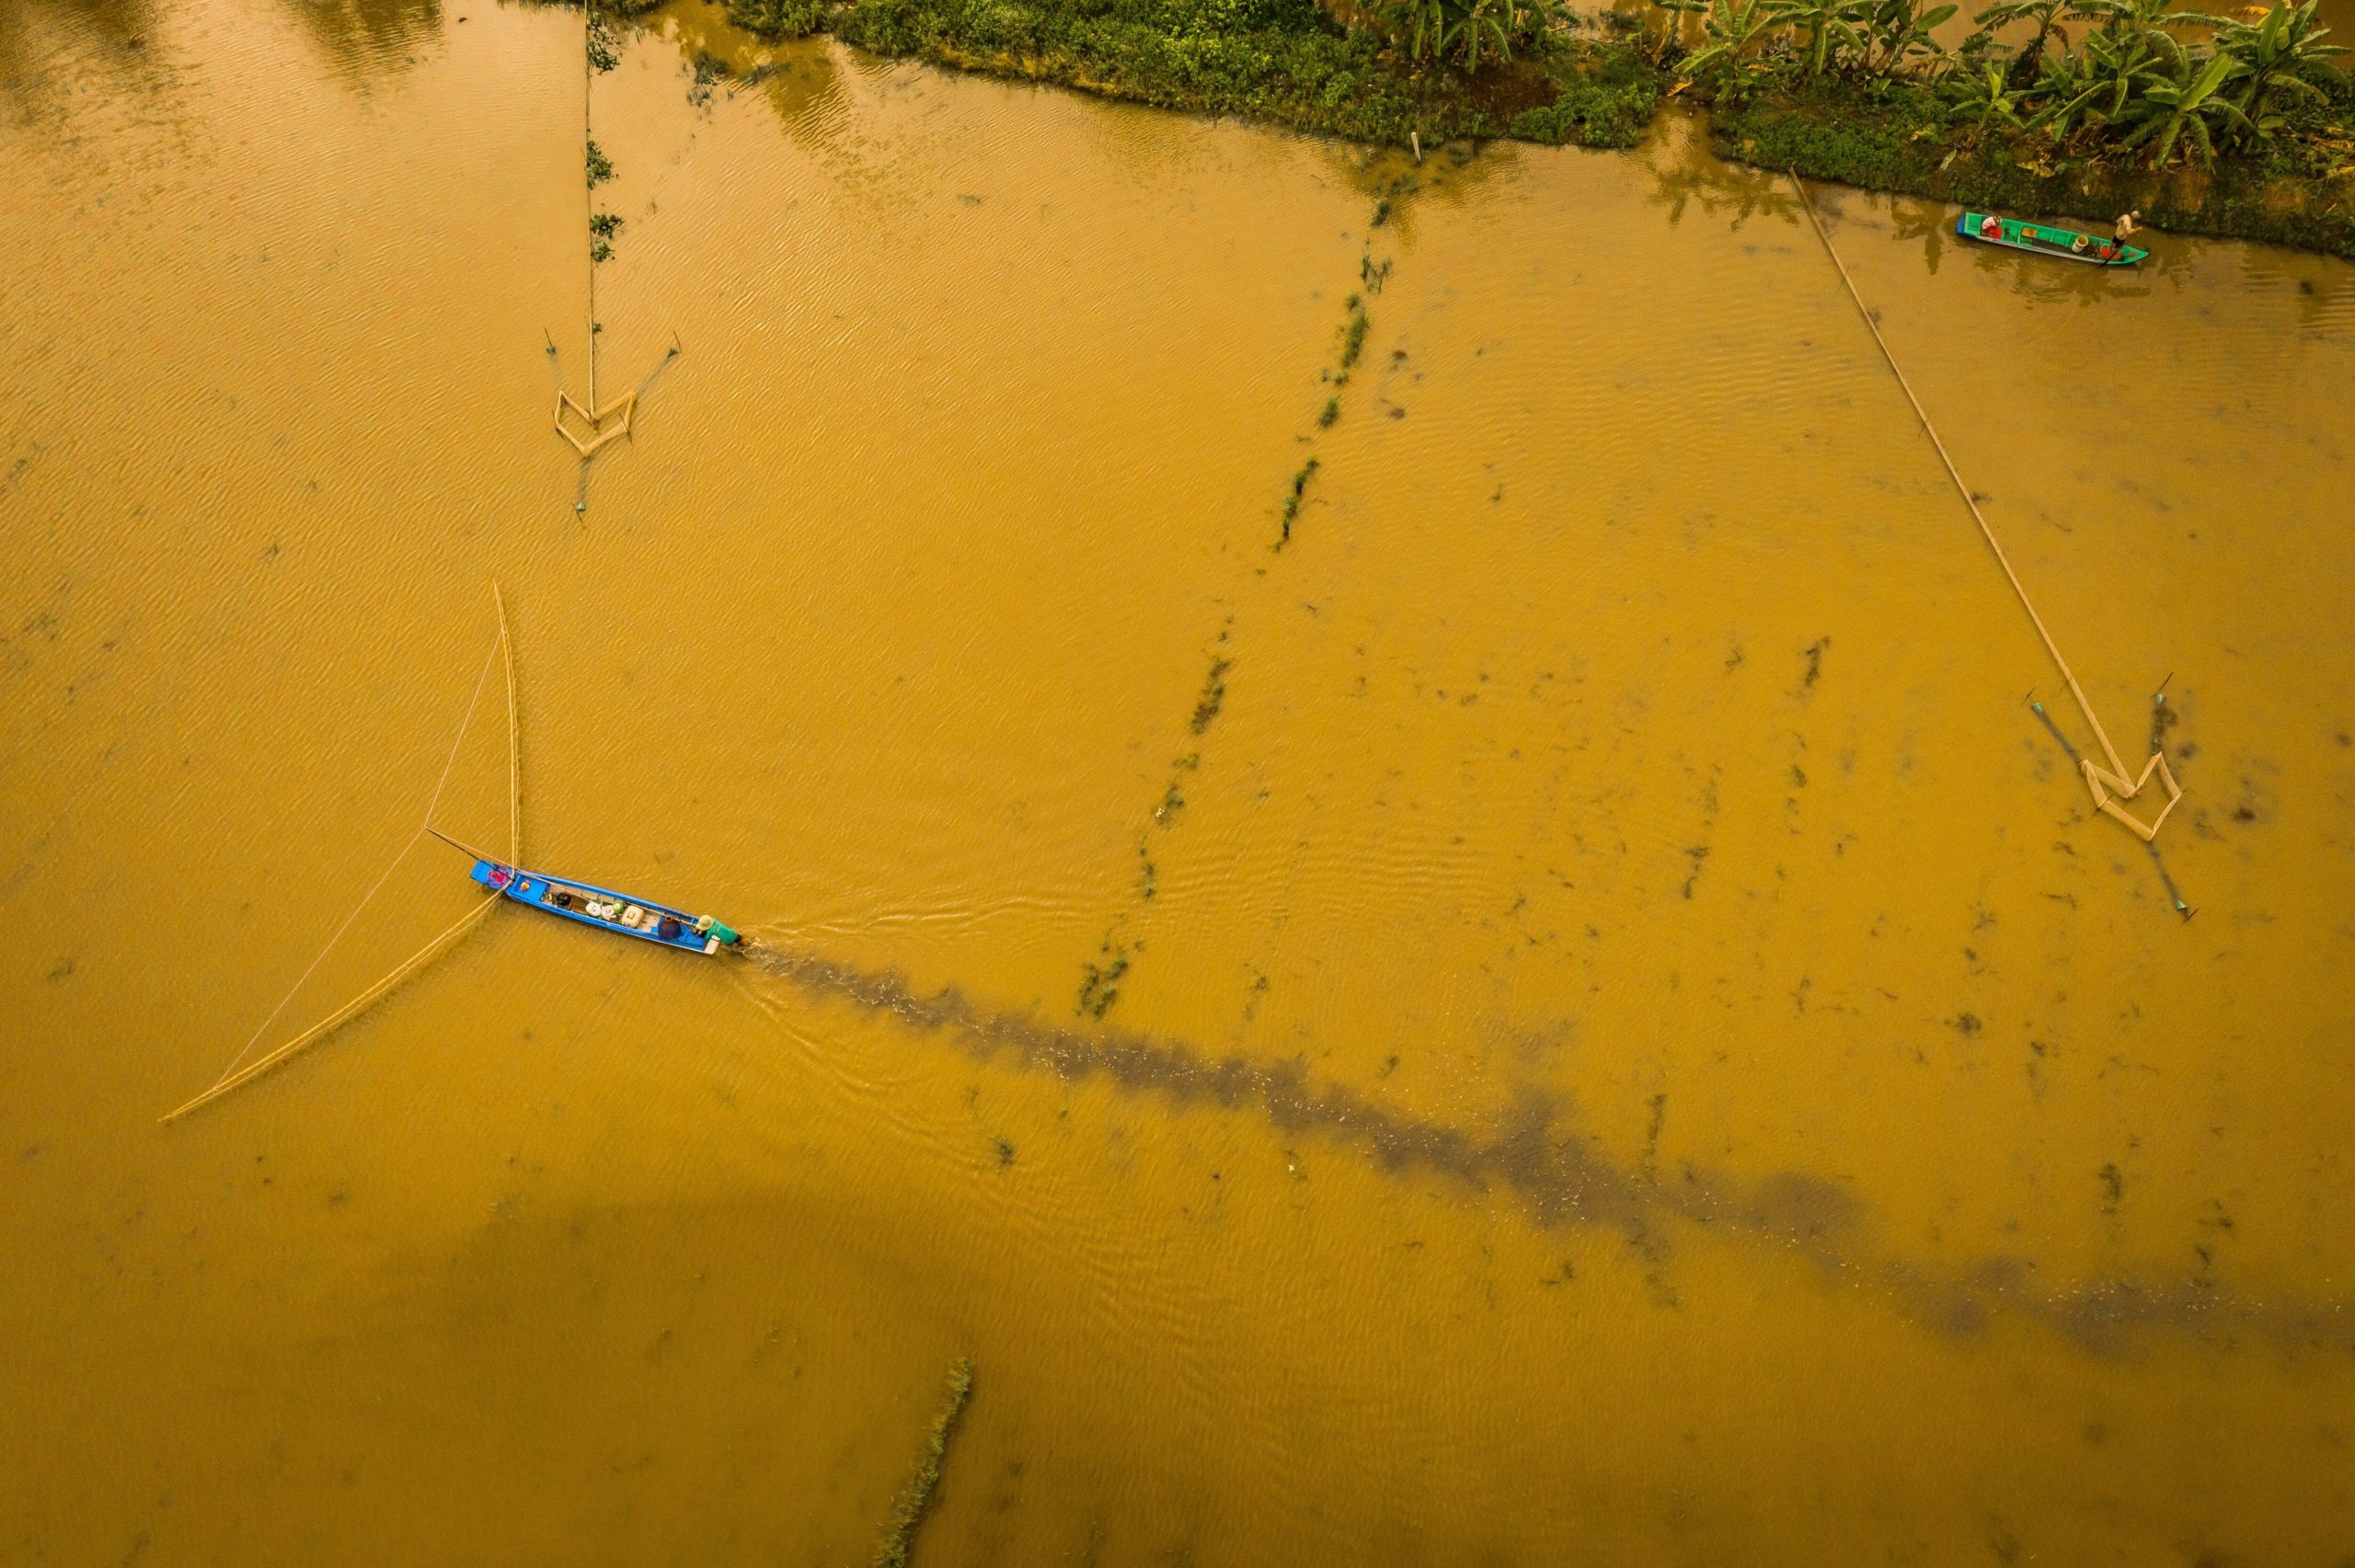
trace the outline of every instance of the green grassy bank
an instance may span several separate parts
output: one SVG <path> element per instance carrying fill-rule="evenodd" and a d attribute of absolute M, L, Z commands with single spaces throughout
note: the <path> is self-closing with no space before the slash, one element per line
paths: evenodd
<path fill-rule="evenodd" d="M 2355 171 L 2331 177 L 2333 148 L 2318 140 L 2290 142 L 2261 157 L 2220 156 L 2210 169 L 2188 164 L 2162 171 L 2100 158 L 2044 158 L 2000 142 L 1971 143 L 1953 135 L 1934 93 L 1911 86 L 1878 94 L 1839 81 L 1810 89 L 1759 96 L 1740 106 L 1717 106 L 1710 120 L 1715 149 L 1726 158 L 1865 189 L 1930 197 L 1978 209 L 2039 215 L 2072 215 L 2103 224 L 2123 210 L 2140 210 L 2146 223 L 2168 232 L 2268 241 L 2355 259 Z M 2352 144 L 2337 160 L 2355 157 Z"/>
<path fill-rule="evenodd" d="M 727 0 L 731 20 L 771 38 L 825 31 L 872 52 L 1063 86 L 1170 109 L 1242 117 L 1376 143 L 1496 137 L 1602 147 L 1635 145 L 1670 95 L 1709 107 L 1716 150 L 1731 160 L 1865 188 L 2021 212 L 2106 220 L 2130 206 L 2165 230 L 2271 241 L 2355 258 L 2355 88 L 2330 63 L 2314 66 L 2293 97 L 2269 72 L 2219 63 L 2213 102 L 2179 108 L 2162 150 L 2159 104 L 2181 105 L 2189 78 L 2229 51 L 2183 40 L 2206 19 L 2169 11 L 2167 0 L 2088 0 L 2109 10 L 2079 17 L 2079 35 L 2094 47 L 2071 54 L 2065 29 L 2025 61 L 1983 31 L 1953 54 L 1928 41 L 1935 17 L 1909 0 L 1881 0 L 1880 12 L 1902 12 L 1898 43 L 1878 53 L 1867 7 L 1812 0 L 1818 49 L 1804 0 L 1766 0 L 1765 19 L 1744 28 L 1743 0 L 1717 0 L 1701 27 L 1645 34 L 1619 17 L 1608 28 L 1512 0 L 1396 0 L 1382 8 L 1329 10 L 1310 0 Z M 2148 61 L 2119 64 L 2116 99 L 2083 62 L 2129 26 Z M 1472 29 L 1484 15 L 1503 17 L 1492 41 L 1484 53 Z M 2224 102 L 2237 75 L 2248 78 L 2246 116 Z M 2000 68 L 2015 88 L 1982 86 L 1989 70 Z"/>
<path fill-rule="evenodd" d="M 1412 68 L 1374 29 L 1342 26 L 1308 0 L 729 0 L 729 14 L 738 24 L 773 38 L 823 30 L 870 52 L 1083 90 L 1165 108 L 1254 119 L 1365 142 L 1405 144 L 1417 133 L 1427 146 L 1455 138 L 1503 137 L 1624 148 L 1640 140 L 1671 81 L 1638 52 L 1617 42 L 1562 33 L 1536 51 L 1468 73 L 1441 66 Z"/>

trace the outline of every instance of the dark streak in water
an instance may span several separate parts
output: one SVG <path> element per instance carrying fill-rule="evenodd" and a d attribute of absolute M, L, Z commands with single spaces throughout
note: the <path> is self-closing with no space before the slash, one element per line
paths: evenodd
<path fill-rule="evenodd" d="M 1254 1112 L 1283 1133 L 1321 1135 L 1387 1171 L 1435 1173 L 1476 1193 L 1508 1193 L 1540 1228 L 1589 1223 L 1618 1229 L 1650 1265 L 1657 1262 L 1662 1221 L 1676 1220 L 1776 1247 L 1810 1261 L 1830 1276 L 1882 1290 L 1917 1322 L 1952 1337 L 1975 1333 L 1998 1314 L 2025 1318 L 2060 1333 L 2087 1353 L 2118 1353 L 2132 1330 L 2174 1330 L 2228 1350 L 2247 1335 L 2288 1350 L 2304 1346 L 2355 1353 L 2355 1315 L 2344 1302 L 2266 1301 L 2237 1297 L 2204 1280 L 2156 1286 L 2119 1278 L 2059 1289 L 2041 1281 L 2032 1261 L 1999 1255 L 1960 1268 L 1916 1264 L 1879 1253 L 1871 1243 L 1864 1204 L 1845 1187 L 1800 1171 L 1749 1180 L 1681 1164 L 1668 1180 L 1618 1166 L 1564 1124 L 1559 1097 L 1523 1086 L 1493 1131 L 1483 1134 L 1405 1113 L 1342 1084 L 1315 1082 L 1302 1064 L 1210 1057 L 1186 1043 L 1113 1027 L 1086 1032 L 978 1005 L 954 986 L 920 995 L 896 971 L 858 969 L 810 951 L 763 945 L 747 954 L 752 963 L 813 996 L 890 1015 L 922 1034 L 949 1037 L 979 1060 L 1006 1058 L 1075 1083 L 1101 1077 L 1125 1092 L 1159 1096 L 1172 1104 Z"/>

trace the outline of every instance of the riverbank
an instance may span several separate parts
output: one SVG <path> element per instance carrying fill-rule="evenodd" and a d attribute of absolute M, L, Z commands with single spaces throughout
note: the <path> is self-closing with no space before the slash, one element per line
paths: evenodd
<path fill-rule="evenodd" d="M 1615 149 L 1635 145 L 1671 95 L 1710 107 L 1717 152 L 1730 160 L 1868 189 L 2030 212 L 2102 220 L 2138 206 L 2152 225 L 2177 232 L 2267 241 L 2355 258 L 2355 89 L 2345 88 L 2259 157 L 2229 155 L 2154 173 L 2109 157 L 2064 158 L 1978 133 L 1926 84 L 1888 75 L 1863 85 L 1829 74 L 1809 85 L 1749 83 L 1742 102 L 1710 104 L 1706 88 L 1687 84 L 1644 40 L 1570 17 L 1534 48 L 1472 71 L 1408 61 L 1376 30 L 1343 26 L 1310 0 L 728 0 L 730 20 L 771 39 L 826 32 L 872 52 L 1071 88 L 1167 109 L 1243 117 L 1364 142 L 1398 145 L 1493 137 Z"/>

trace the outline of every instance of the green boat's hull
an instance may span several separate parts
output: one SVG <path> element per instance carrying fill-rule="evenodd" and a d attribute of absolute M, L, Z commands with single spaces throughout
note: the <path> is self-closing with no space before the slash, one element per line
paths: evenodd
<path fill-rule="evenodd" d="M 2146 258 L 2148 252 L 2133 246 L 2072 230 L 2010 219 L 1993 218 L 1994 233 L 1985 232 L 1992 215 L 1966 211 L 1958 221 L 1956 232 L 1964 238 L 2096 266 L 2128 267 Z"/>

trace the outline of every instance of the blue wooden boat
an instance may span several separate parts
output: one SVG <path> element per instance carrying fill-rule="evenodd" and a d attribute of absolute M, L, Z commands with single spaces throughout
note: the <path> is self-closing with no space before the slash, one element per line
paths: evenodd
<path fill-rule="evenodd" d="M 2125 242 L 2049 224 L 2039 224 L 1974 212 L 1965 212 L 1957 222 L 1956 234 L 1967 239 L 2098 266 L 2130 267 L 2147 258 L 2148 252 Z"/>
<path fill-rule="evenodd" d="M 741 945 L 741 934 L 716 920 L 588 884 L 477 858 L 470 875 L 478 885 L 515 901 L 591 926 L 668 946 L 709 955 Z"/>

